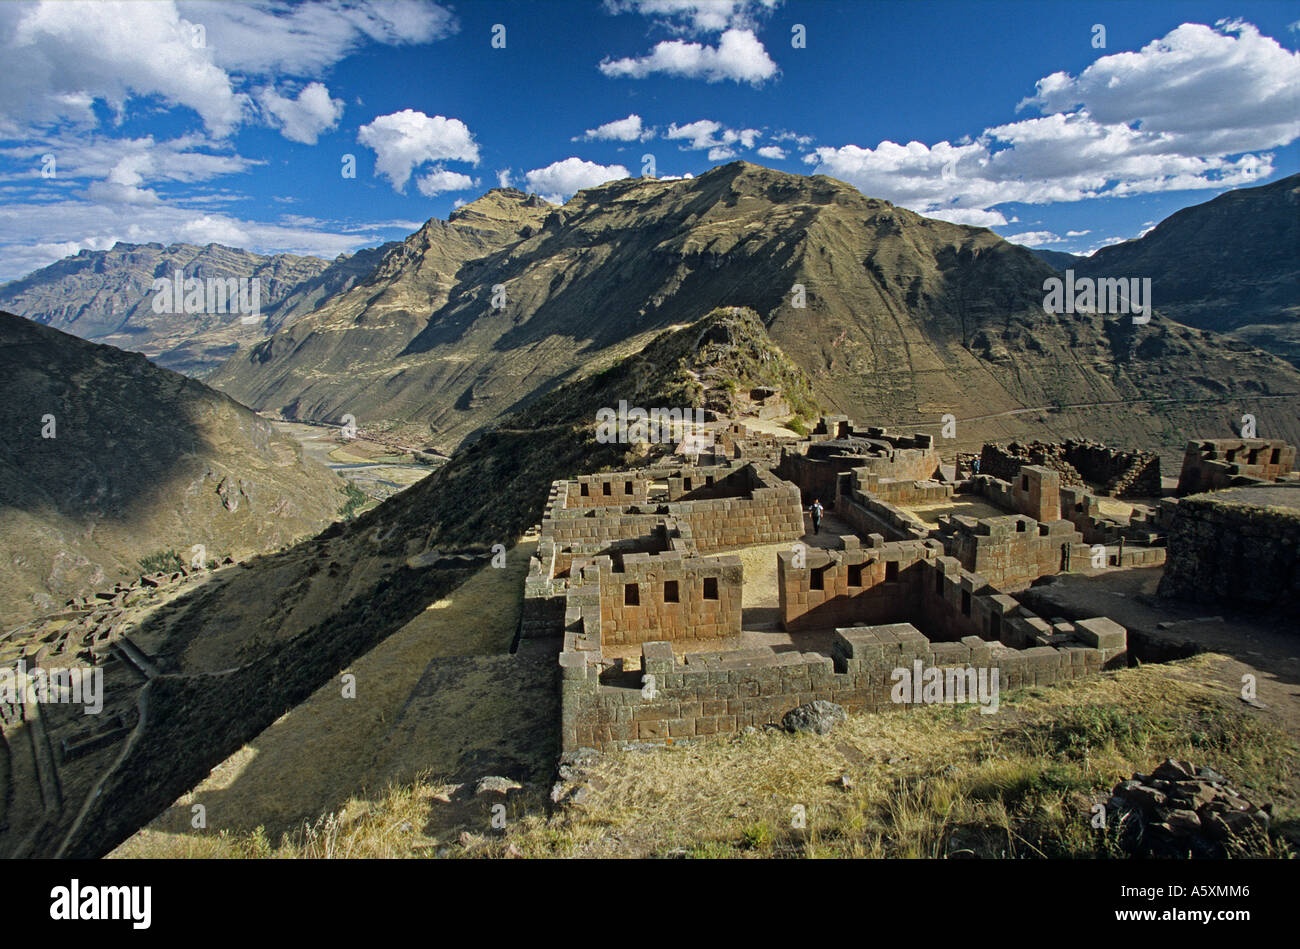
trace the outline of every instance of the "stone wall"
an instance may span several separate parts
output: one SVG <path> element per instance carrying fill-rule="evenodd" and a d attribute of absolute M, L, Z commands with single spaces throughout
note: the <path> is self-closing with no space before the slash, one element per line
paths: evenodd
<path fill-rule="evenodd" d="M 934 478 L 940 470 L 940 459 L 931 435 L 920 433 L 909 436 L 890 435 L 884 428 L 872 427 L 859 432 L 845 416 L 823 416 L 808 441 L 784 449 L 777 471 L 781 477 L 798 485 L 807 504 L 818 498 L 828 507 L 838 503 L 840 476 L 846 472 L 862 470 L 858 477 L 874 475 L 881 479 L 903 482 L 924 481 Z"/>
<path fill-rule="evenodd" d="M 635 553 L 624 557 L 621 570 L 607 557 L 574 560 L 572 592 L 580 597 L 593 582 L 598 590 L 601 620 L 600 635 L 603 646 L 669 641 L 720 638 L 739 635 L 741 628 L 743 575 L 739 556 L 685 557 L 675 551 L 658 554 Z"/>
<path fill-rule="evenodd" d="M 894 505 L 916 505 L 938 503 L 952 498 L 955 485 L 933 480 L 900 480 L 885 478 L 865 468 L 854 469 L 855 489 L 856 494 L 868 494 Z"/>
<path fill-rule="evenodd" d="M 1038 466 L 1021 466 L 1010 481 L 983 472 L 969 480 L 970 491 L 986 498 L 999 507 L 1010 512 L 1023 514 L 1039 521 L 1053 521 L 1061 519 L 1061 475 L 1058 471 Z"/>
<path fill-rule="evenodd" d="M 1294 610 L 1300 601 L 1300 485 L 1237 489 L 1183 498 L 1174 505 L 1167 540 L 1167 560 L 1159 588 L 1160 595 L 1206 603 L 1218 603 L 1250 610 Z"/>
<path fill-rule="evenodd" d="M 1098 494 L 1117 497 L 1159 497 L 1161 492 L 1159 457 L 1156 452 L 1115 449 L 1096 442 L 1072 439 L 1057 443 L 1039 442 L 984 445 L 980 457 L 980 475 L 988 475 L 1011 482 L 1023 466 L 1029 465 L 1047 468 L 1058 472 L 1063 486 L 1085 488 L 1090 484 L 1096 485 Z"/>
<path fill-rule="evenodd" d="M 855 537 L 843 537 L 843 550 L 808 550 L 799 555 L 792 551 L 778 553 L 778 594 L 781 625 L 789 631 L 910 621 L 917 622 L 932 640 L 951 642 L 968 635 L 1020 645 L 1037 645 L 1037 630 L 1026 627 L 1016 632 L 1017 619 L 1037 618 L 1013 597 L 998 591 L 982 576 L 964 569 L 956 558 L 945 556 L 938 541 L 885 543 L 875 534 L 869 547 L 860 547 Z"/>
<path fill-rule="evenodd" d="M 1280 440 L 1254 439 L 1211 439 L 1187 443 L 1177 490 L 1179 496 L 1207 491 L 1219 490 L 1249 480 L 1272 481 L 1287 475 L 1295 468 L 1296 448 Z"/>
<path fill-rule="evenodd" d="M 542 525 L 542 539 L 554 542 L 559 549 L 576 546 L 593 553 L 593 545 L 650 536 L 667 516 L 677 519 L 683 531 L 691 531 L 700 552 L 711 552 L 736 547 L 795 539 L 803 534 L 803 520 L 798 489 L 775 476 L 770 470 L 750 464 L 739 468 L 682 469 L 679 478 L 692 477 L 707 486 L 707 477 L 726 476 L 726 491 L 716 479 L 713 493 L 703 489 L 700 494 L 726 495 L 694 500 L 687 498 L 665 504 L 634 504 L 623 507 L 573 508 L 566 506 L 572 483 L 561 481 L 553 485 L 548 511 Z"/>
<path fill-rule="evenodd" d="M 585 475 L 566 483 L 564 502 L 566 508 L 586 508 L 632 504 L 642 505 L 647 502 L 649 481 L 639 473 L 626 472 Z"/>
<path fill-rule="evenodd" d="M 977 519 L 959 515 L 940 517 L 940 534 L 947 553 L 959 560 L 964 568 L 984 576 L 994 587 L 1009 588 L 1026 585 L 1040 577 L 1061 572 L 1064 566 L 1063 545 L 1068 545 L 1071 568 L 1087 563 L 1090 551 L 1082 536 L 1069 521 L 1038 522 L 1024 515 Z"/>
<path fill-rule="evenodd" d="M 561 654 L 561 751 L 588 746 L 604 752 L 630 742 L 662 742 L 729 733 L 777 722 L 791 709 L 818 699 L 834 702 L 853 712 L 907 709 L 913 705 L 894 702 L 896 670 L 911 671 L 918 660 L 924 668 L 952 670 L 956 679 L 984 669 L 990 682 L 996 668 L 999 694 L 1022 687 L 1046 685 L 1091 674 L 1125 663 L 1126 637 L 1124 629 L 1104 619 L 1079 621 L 1072 640 L 1020 649 L 970 636 L 951 643 L 933 643 L 908 623 L 836 629 L 830 656 L 811 652 L 775 652 L 767 647 L 675 657 L 670 643 L 643 644 L 640 674 L 608 673 L 577 616 Z"/>
<path fill-rule="evenodd" d="M 923 540 L 929 536 L 930 529 L 914 515 L 886 501 L 867 495 L 856 495 L 847 497 L 842 494 L 835 513 L 860 534 L 882 533 L 889 540 Z"/>

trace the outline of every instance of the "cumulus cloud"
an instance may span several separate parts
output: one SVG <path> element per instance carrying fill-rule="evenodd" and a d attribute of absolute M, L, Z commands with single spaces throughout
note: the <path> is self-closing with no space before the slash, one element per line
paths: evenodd
<path fill-rule="evenodd" d="M 477 164 L 479 157 L 478 147 L 468 127 L 458 119 L 427 115 L 422 112 L 408 109 L 378 117 L 358 130 L 358 141 L 376 152 L 375 173 L 388 178 L 395 190 L 403 190 L 413 170 L 424 163 L 454 160 Z"/>
<path fill-rule="evenodd" d="M 286 139 L 304 144 L 315 145 L 321 133 L 336 127 L 344 111 L 344 104 L 342 100 L 331 98 L 326 86 L 319 82 L 312 82 L 302 89 L 296 98 L 283 97 L 271 88 L 263 89 L 258 97 L 258 103 L 271 119 L 270 123 L 280 129 Z"/>
<path fill-rule="evenodd" d="M 1246 22 L 1220 20 L 1215 29 L 1201 24 L 1185 23 L 1136 52 L 1125 52 L 1099 58 L 1075 78 L 1061 71 L 1039 80 L 1036 94 L 1020 104 L 1054 112 L 1082 110 L 1098 125 L 1138 127 L 1147 139 L 1160 138 L 1163 150 L 1195 154 L 1215 152 L 1236 153 L 1279 147 L 1300 136 L 1300 54 L 1287 50 Z"/>
<path fill-rule="evenodd" d="M 464 174 L 435 167 L 431 172 L 417 179 L 416 184 L 419 192 L 429 198 L 441 193 L 468 189 L 476 186 L 478 181 Z"/>
<path fill-rule="evenodd" d="M 758 85 L 776 75 L 778 68 L 756 36 L 751 30 L 729 29 L 722 34 L 717 46 L 683 40 L 662 41 L 646 56 L 602 60 L 599 67 L 606 76 L 615 77 L 644 78 L 657 73 L 716 82 L 730 80 Z"/>
<path fill-rule="evenodd" d="M 227 136 L 240 121 L 248 97 L 235 92 L 230 76 L 212 61 L 208 49 L 194 47 L 193 25 L 181 17 L 173 3 L 108 4 L 47 2 L 34 5 L 0 4 L 0 41 L 3 45 L 6 79 L 0 86 L 0 130 L 16 138 L 27 125 L 70 121 L 87 127 L 97 124 L 92 105 L 101 100 L 121 117 L 132 96 L 156 96 L 171 105 L 188 107 L 198 114 L 212 135 Z"/>
<path fill-rule="evenodd" d="M 706 149 L 717 152 L 727 151 L 734 155 L 731 146 L 739 145 L 748 149 L 753 147 L 762 133 L 756 129 L 727 129 L 719 122 L 711 120 L 698 120 L 679 126 L 673 122 L 663 137 L 670 140 L 681 140 L 689 143 L 682 146 L 683 150 L 690 149 L 702 150 Z"/>
<path fill-rule="evenodd" d="M 654 130 L 643 128 L 641 117 L 637 114 L 633 113 L 622 119 L 612 121 L 586 131 L 584 135 L 573 140 L 602 140 L 627 142 L 648 140 L 654 136 Z"/>
<path fill-rule="evenodd" d="M 628 169 L 621 165 L 603 165 L 571 157 L 547 166 L 526 172 L 527 190 L 534 193 L 553 203 L 561 204 L 578 191 L 610 181 L 630 177 Z"/>
<path fill-rule="evenodd" d="M 787 156 L 785 149 L 774 145 L 759 148 L 756 153 L 761 157 L 771 160 L 784 160 Z"/>
<path fill-rule="evenodd" d="M 867 194 L 885 198 L 921 213 L 961 223 L 997 224 L 994 206 L 1005 202 L 1048 203 L 1191 189 L 1236 187 L 1256 183 L 1273 172 L 1273 156 L 1262 150 L 1287 144 L 1300 135 L 1300 54 L 1286 51 L 1247 24 L 1233 21 L 1210 27 L 1184 24 L 1138 52 L 1102 56 L 1075 79 L 1059 72 L 1038 82 L 1036 95 L 1020 104 L 1065 110 L 985 129 L 976 140 L 960 144 L 881 141 L 874 149 L 851 145 L 817 148 L 803 159 L 817 171 L 849 181 Z"/>
<path fill-rule="evenodd" d="M 0 88 L 0 134 L 15 138 L 64 122 L 91 129 L 99 124 L 94 105 L 102 103 L 123 119 L 132 100 L 153 100 L 195 112 L 211 136 L 225 137 L 246 120 L 264 117 L 291 135 L 310 136 L 311 115 L 319 122 L 325 102 L 315 92 L 286 119 L 240 90 L 252 79 L 274 75 L 278 79 L 316 76 L 368 41 L 392 45 L 433 41 L 455 29 L 454 17 L 434 4 L 352 2 L 334 0 L 298 6 L 267 0 L 236 4 L 163 0 L 117 3 L 47 0 L 30 4 L 0 4 L 0 54 L 7 74 Z"/>
<path fill-rule="evenodd" d="M 1051 231 L 1030 231 L 1009 236 L 1004 239 L 1011 242 L 1031 247 L 1035 247 L 1064 242 L 1063 238 Z"/>

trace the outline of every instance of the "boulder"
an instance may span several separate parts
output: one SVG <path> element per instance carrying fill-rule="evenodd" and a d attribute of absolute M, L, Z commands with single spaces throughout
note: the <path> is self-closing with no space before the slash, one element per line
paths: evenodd
<path fill-rule="evenodd" d="M 823 700 L 817 700 L 797 707 L 786 713 L 782 720 L 782 726 L 792 733 L 809 732 L 821 735 L 829 734 L 836 724 L 845 720 L 847 716 L 843 706 Z"/>

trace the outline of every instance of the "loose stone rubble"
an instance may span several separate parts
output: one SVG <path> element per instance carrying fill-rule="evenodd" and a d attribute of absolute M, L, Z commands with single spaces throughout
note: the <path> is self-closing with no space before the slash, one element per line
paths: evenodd
<path fill-rule="evenodd" d="M 1233 788 L 1225 777 L 1212 769 L 1176 759 L 1165 759 L 1149 775 L 1138 773 L 1116 785 L 1106 805 L 1107 825 L 1119 828 L 1119 841 L 1133 856 L 1223 858 L 1249 846 L 1255 849 L 1266 839 L 1271 822 L 1271 803 L 1257 806 Z"/>

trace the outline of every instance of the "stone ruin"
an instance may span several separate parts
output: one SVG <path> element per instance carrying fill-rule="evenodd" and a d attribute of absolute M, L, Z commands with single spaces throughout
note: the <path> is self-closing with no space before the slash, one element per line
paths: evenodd
<path fill-rule="evenodd" d="M 1296 448 L 1278 440 L 1256 439 L 1212 439 L 1189 442 L 1186 448 L 1177 490 L 1179 496 L 1240 486 L 1294 479 Z"/>
<path fill-rule="evenodd" d="M 1096 495 L 1120 498 L 1157 498 L 1161 496 L 1160 460 L 1157 452 L 1120 450 L 1090 441 L 1072 439 L 1057 443 L 1036 441 L 1025 444 L 1013 442 L 1008 445 L 985 444 L 981 452 L 979 474 L 1011 481 L 1024 466 L 1047 468 L 1057 472 L 1063 486 L 1092 490 Z"/>
<path fill-rule="evenodd" d="M 1102 615 L 1072 621 L 1039 617 L 1011 594 L 1042 576 L 1089 568 L 1097 545 L 1119 540 L 1107 553 L 1113 566 L 1161 561 L 1160 534 L 1139 515 L 1136 525 L 1101 518 L 1095 494 L 1062 485 L 1059 471 L 1024 465 L 1009 483 L 989 476 L 958 482 L 944 480 L 931 436 L 895 436 L 878 427 L 859 432 L 847 418 L 823 418 L 808 439 L 757 437 L 734 421 L 718 427 L 709 464 L 687 464 L 678 456 L 663 465 L 555 482 L 525 586 L 520 648 L 559 650 L 562 752 L 726 733 L 781 720 L 791 710 L 821 699 L 854 711 L 898 708 L 894 695 L 898 669 L 935 668 L 947 683 L 974 687 L 978 670 L 1005 688 L 1054 682 L 1127 663 L 1127 630 Z M 748 617 L 744 606 L 745 568 L 740 552 L 759 545 L 774 545 L 778 608 L 762 619 Z M 959 494 L 978 495 L 1008 509 L 1005 516 L 978 519 L 942 514 L 935 530 L 907 510 L 908 505 L 949 503 Z M 803 508 L 820 498 L 836 528 L 811 538 Z"/>
<path fill-rule="evenodd" d="M 1071 620 L 1037 616 L 1016 595 L 1044 576 L 1166 565 L 1160 592 L 1237 602 L 1300 599 L 1299 481 L 1283 470 L 1295 451 L 1272 443 L 1213 449 L 1216 454 L 1256 448 L 1234 461 L 1233 478 L 1247 478 L 1253 462 L 1282 481 L 1246 480 L 1252 488 L 1182 499 L 1162 498 L 1157 455 L 1079 441 L 984 447 L 980 475 L 947 479 L 931 435 L 894 435 L 882 428 L 857 429 L 846 417 L 828 416 L 805 439 L 759 434 L 734 421 L 715 423 L 708 452 L 641 469 L 588 476 L 554 483 L 526 586 L 520 641 L 559 651 L 562 751 L 730 733 L 781 720 L 787 712 L 819 700 L 870 712 L 895 708 L 895 673 L 914 664 L 941 670 L 946 682 L 996 669 L 1001 688 L 1054 682 L 1126 663 L 1128 631 L 1104 615 Z M 774 552 L 777 609 L 752 618 L 745 607 L 745 549 L 779 544 Z M 828 511 L 827 529 L 812 537 L 803 513 L 817 499 Z M 1105 494 L 1134 498 L 1129 514 L 1102 513 Z M 956 512 L 973 498 L 1002 513 L 978 518 Z M 934 511 L 935 522 L 921 521 L 915 508 Z"/>

